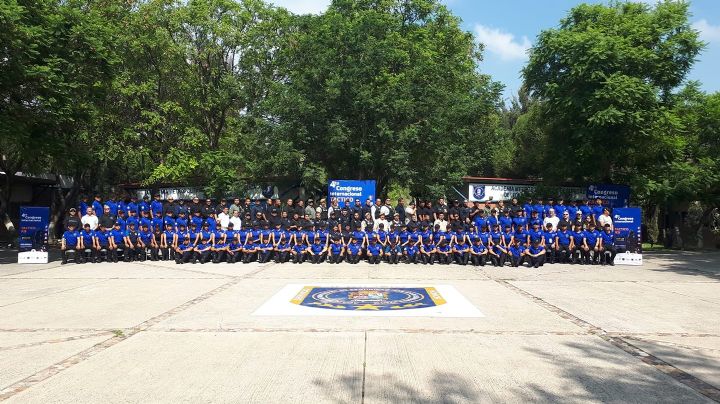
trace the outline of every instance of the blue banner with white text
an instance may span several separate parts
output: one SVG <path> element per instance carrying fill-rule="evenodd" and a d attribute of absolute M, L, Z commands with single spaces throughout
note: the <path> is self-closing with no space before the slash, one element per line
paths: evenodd
<path fill-rule="evenodd" d="M 337 198 L 339 207 L 345 206 L 345 201 L 352 198 L 353 202 L 358 199 L 364 205 L 366 199 L 374 199 L 376 188 L 376 180 L 331 180 L 328 185 L 328 196 L 330 200 Z"/>
<path fill-rule="evenodd" d="M 607 206 L 611 208 L 624 207 L 628 207 L 630 196 L 630 189 L 627 185 L 605 184 L 590 184 L 587 189 L 587 198 L 591 200 L 601 199 L 604 206 Z"/>
<path fill-rule="evenodd" d="M 634 253 L 642 253 L 641 234 L 641 226 L 642 212 L 640 208 L 614 208 L 612 215 L 614 228 L 616 245 L 619 251 Z"/>
<path fill-rule="evenodd" d="M 24 252 L 33 250 L 38 251 L 47 251 L 49 218 L 49 207 L 20 207 L 19 237 L 19 252 Z"/>

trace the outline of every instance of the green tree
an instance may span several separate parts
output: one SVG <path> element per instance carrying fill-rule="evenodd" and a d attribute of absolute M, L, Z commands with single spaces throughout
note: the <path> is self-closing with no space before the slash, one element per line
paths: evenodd
<path fill-rule="evenodd" d="M 609 5 L 580 5 L 572 9 L 558 28 L 542 31 L 531 51 L 529 62 L 523 72 L 527 86 L 541 101 L 542 115 L 547 124 L 548 141 L 542 175 L 548 180 L 603 181 L 629 183 L 642 192 L 648 179 L 680 157 L 685 144 L 681 123 L 672 112 L 672 91 L 682 83 L 703 46 L 688 20 L 688 6 L 686 2 L 664 1 L 653 7 L 640 3 L 614 2 Z"/>
<path fill-rule="evenodd" d="M 343 178 L 377 178 L 380 192 L 391 182 L 410 189 L 415 195 L 441 194 L 468 173 L 492 170 L 492 160 L 487 150 L 497 134 L 500 85 L 477 71 L 481 53 L 471 34 L 460 29 L 458 19 L 436 0 L 335 0 L 324 15 L 297 17 L 297 26 L 286 38 L 279 64 L 286 78 L 277 85 L 267 104 L 268 114 L 276 118 L 275 139 L 289 140 L 294 149 L 289 159 L 297 164 L 290 175 L 311 179 Z"/>
<path fill-rule="evenodd" d="M 0 218 L 4 219 L 7 227 L 12 228 L 6 214 L 16 172 L 31 173 L 46 173 L 68 168 L 72 162 L 84 160 L 92 150 L 85 148 L 79 128 L 88 123 L 96 112 L 97 102 L 105 97 L 112 75 L 115 56 L 112 47 L 111 31 L 98 13 L 88 8 L 84 2 L 72 0 L 63 2 L 48 0 L 10 0 L 0 3 L 0 102 L 0 169 L 7 174 L 0 190 Z"/>

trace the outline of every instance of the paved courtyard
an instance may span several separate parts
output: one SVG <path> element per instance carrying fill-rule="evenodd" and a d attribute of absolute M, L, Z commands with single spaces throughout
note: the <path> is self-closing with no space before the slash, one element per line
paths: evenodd
<path fill-rule="evenodd" d="M 720 400 L 720 253 L 646 254 L 644 267 L 584 267 L 551 264 L 539 269 L 504 269 L 451 266 L 264 264 L 177 265 L 163 262 L 69 265 L 0 264 L 0 399 L 15 403 L 198 402 L 311 403 L 605 402 L 700 403 Z M 288 284 L 384 285 L 451 285 L 484 315 L 470 318 L 430 317 L 260 316 L 251 314 Z"/>

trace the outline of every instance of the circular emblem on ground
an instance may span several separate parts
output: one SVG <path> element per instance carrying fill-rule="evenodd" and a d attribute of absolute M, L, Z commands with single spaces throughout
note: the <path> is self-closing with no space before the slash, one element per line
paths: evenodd
<path fill-rule="evenodd" d="M 434 287 L 414 288 L 356 287 L 321 287 L 305 286 L 290 302 L 305 306 L 325 309 L 342 310 L 402 310 L 424 308 L 436 306 L 446 303 Z"/>

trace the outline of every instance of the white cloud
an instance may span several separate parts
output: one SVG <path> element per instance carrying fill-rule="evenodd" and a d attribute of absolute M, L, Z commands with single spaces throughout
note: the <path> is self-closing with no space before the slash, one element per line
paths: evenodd
<path fill-rule="evenodd" d="M 532 44 L 526 36 L 516 39 L 514 35 L 495 28 L 485 26 L 480 24 L 475 24 L 475 32 L 478 40 L 485 45 L 488 51 L 499 56 L 501 60 L 508 61 L 525 59 L 527 56 L 527 51 Z"/>
<path fill-rule="evenodd" d="M 692 24 L 693 28 L 700 32 L 700 36 L 703 41 L 709 42 L 720 41 L 720 26 L 712 25 L 707 20 L 703 19 Z"/>
<path fill-rule="evenodd" d="M 283 7 L 296 14 L 319 14 L 325 12 L 332 0 L 270 0 L 270 2 L 279 7 Z"/>

